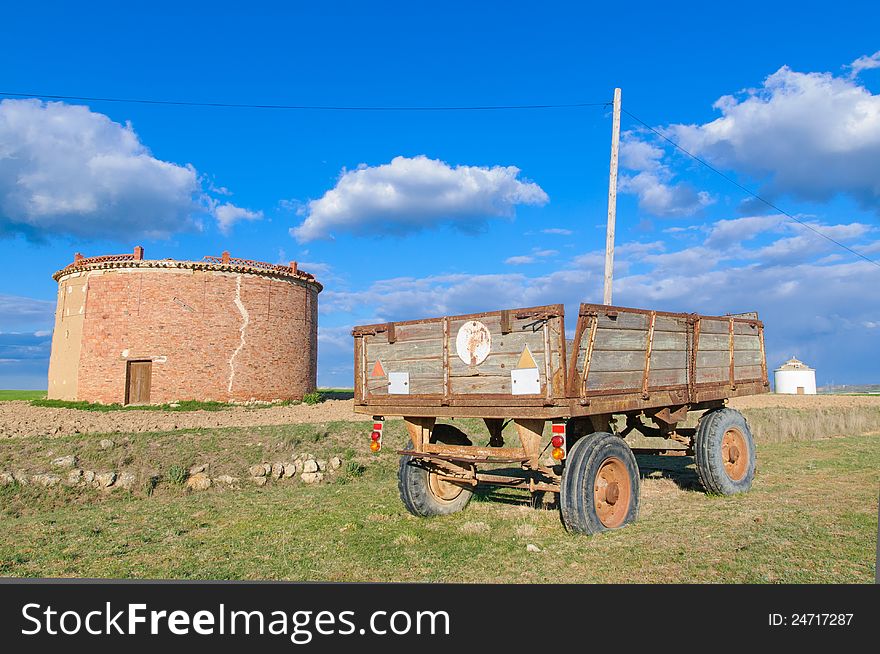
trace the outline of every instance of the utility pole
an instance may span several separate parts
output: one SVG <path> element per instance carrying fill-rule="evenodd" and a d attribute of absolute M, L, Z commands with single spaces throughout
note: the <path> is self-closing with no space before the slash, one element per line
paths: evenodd
<path fill-rule="evenodd" d="M 603 304 L 612 305 L 612 288 L 615 233 L 618 161 L 621 100 L 621 88 L 615 88 L 613 99 L 613 115 L 609 181 L 606 244 L 604 278 L 604 295 Z"/>

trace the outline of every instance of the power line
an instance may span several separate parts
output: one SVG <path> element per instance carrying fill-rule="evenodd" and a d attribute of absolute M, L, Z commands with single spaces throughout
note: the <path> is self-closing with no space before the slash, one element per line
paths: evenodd
<path fill-rule="evenodd" d="M 857 256 L 862 259 L 880 268 L 880 263 L 827 235 L 782 209 L 741 184 L 696 155 L 690 152 L 674 141 L 629 111 L 622 108 L 623 112 L 652 132 L 666 141 L 679 150 L 749 195 L 782 214 L 791 220 L 810 230 L 819 236 Z"/>
<path fill-rule="evenodd" d="M 68 100 L 156 105 L 226 108 L 291 110 L 314 110 L 366 112 L 421 111 L 429 112 L 454 111 L 534 110 L 539 109 L 575 108 L 599 106 L 608 106 L 609 102 L 546 104 L 481 105 L 467 106 L 368 106 L 346 105 L 301 105 L 200 102 L 130 98 L 75 96 L 26 93 L 0 92 L 0 96 L 13 97 L 30 97 L 53 100 Z"/>

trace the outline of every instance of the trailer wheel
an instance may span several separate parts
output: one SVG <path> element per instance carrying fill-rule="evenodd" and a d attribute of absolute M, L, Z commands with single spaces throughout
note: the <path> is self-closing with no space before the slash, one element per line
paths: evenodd
<path fill-rule="evenodd" d="M 754 442 L 746 419 L 740 412 L 730 408 L 723 408 L 705 413 L 701 418 L 696 431 L 694 449 L 697 472 L 703 486 L 711 494 L 729 495 L 748 491 L 752 484 L 755 472 L 756 454 Z"/>
<path fill-rule="evenodd" d="M 463 486 L 443 480 L 436 475 L 413 463 L 413 456 L 403 455 L 400 459 L 398 478 L 399 494 L 404 505 L 411 514 L 420 517 L 426 517 L 451 514 L 463 510 L 472 498 L 473 491 Z M 406 449 L 413 447 L 410 441 Z"/>
<path fill-rule="evenodd" d="M 564 525 L 569 532 L 592 534 L 622 527 L 632 522 L 637 518 L 639 507 L 639 473 L 637 463 L 630 447 L 619 437 L 606 432 L 596 432 L 580 439 L 570 448 L 561 479 L 560 508 Z"/>

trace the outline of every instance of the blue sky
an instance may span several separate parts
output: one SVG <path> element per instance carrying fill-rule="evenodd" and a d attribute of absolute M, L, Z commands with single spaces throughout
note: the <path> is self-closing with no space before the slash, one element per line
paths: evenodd
<path fill-rule="evenodd" d="M 8 273 L 0 277 L 0 387 L 45 388 L 55 286 L 50 276 L 80 251 L 88 256 L 145 247 L 148 258 L 195 258 L 229 249 L 235 256 L 279 262 L 295 259 L 326 285 L 320 298 L 319 383 L 350 386 L 352 324 L 564 301 L 571 315 L 580 301 L 600 301 L 611 121 L 607 107 L 472 112 L 347 112 L 166 106 L 71 100 L 6 99 L 0 102 L 0 253 Z M 880 258 L 880 56 L 880 9 L 867 3 L 842 11 L 808 3 L 667 4 L 505 3 L 248 3 L 246 12 L 231 3 L 89 3 L 88 7 L 34 2 L 6 8 L 0 32 L 0 92 L 237 103 L 381 106 L 604 103 L 620 85 L 624 108 L 805 222 L 875 260 Z M 759 310 L 767 325 L 768 363 L 774 367 L 794 353 L 816 367 L 819 384 L 879 382 L 880 270 L 751 201 L 733 186 L 672 149 L 624 114 L 615 304 L 706 313 Z"/>

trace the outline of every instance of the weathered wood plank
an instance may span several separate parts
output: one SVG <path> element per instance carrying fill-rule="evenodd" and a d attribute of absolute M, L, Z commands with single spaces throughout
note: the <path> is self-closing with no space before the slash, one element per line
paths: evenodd
<path fill-rule="evenodd" d="M 442 340 L 437 339 L 433 340 L 423 340 L 408 342 L 397 342 L 393 344 L 371 343 L 367 342 L 367 356 L 369 360 L 381 359 L 383 363 L 393 360 L 403 360 L 419 358 L 442 358 Z"/>
<path fill-rule="evenodd" d="M 465 377 L 455 377 L 451 379 L 452 391 L 454 395 L 481 394 L 511 394 L 511 379 L 509 375 L 506 376 L 487 376 Z M 542 387 L 544 382 L 543 374 L 541 377 Z"/>
<path fill-rule="evenodd" d="M 402 325 L 395 325 L 395 333 L 397 342 L 405 342 L 419 340 L 441 339 L 443 335 L 442 323 L 438 322 L 433 322 L 429 323 L 425 323 Z"/>
<path fill-rule="evenodd" d="M 687 369 L 657 369 L 651 368 L 649 372 L 648 381 L 649 379 L 648 390 L 649 394 L 652 387 L 677 385 L 686 386 L 687 382 Z"/>
<path fill-rule="evenodd" d="M 706 334 L 701 332 L 699 340 L 698 351 L 729 351 L 729 333 L 719 334 Z M 760 350 L 760 343 L 757 335 L 734 335 L 734 350 Z"/>
<path fill-rule="evenodd" d="M 645 359 L 644 351 L 595 351 L 591 363 L 591 370 L 598 372 L 629 371 L 639 371 L 644 369 Z M 685 350 L 672 350 L 664 351 L 652 350 L 650 368 L 659 370 L 674 369 L 687 369 L 687 356 Z"/>
<path fill-rule="evenodd" d="M 382 360 L 382 364 L 386 374 L 390 372 L 408 372 L 411 374 L 430 375 L 442 377 L 442 361 L 438 358 L 435 359 L 387 360 Z M 368 360 L 367 371 L 368 380 L 376 363 L 375 359 Z"/>
<path fill-rule="evenodd" d="M 655 332 L 665 331 L 686 333 L 687 329 L 687 319 L 658 315 L 655 322 Z"/>
<path fill-rule="evenodd" d="M 586 385 L 587 391 L 596 390 L 627 389 L 641 389 L 643 371 L 617 372 L 594 372 L 591 366 Z"/>
<path fill-rule="evenodd" d="M 729 364 L 728 366 L 716 367 L 698 367 L 696 373 L 696 383 L 722 382 L 729 381 Z"/>
<path fill-rule="evenodd" d="M 647 330 L 649 317 L 647 314 L 624 312 L 618 312 L 615 319 L 601 313 L 598 317 L 598 325 L 600 329 L 626 330 L 630 329 L 637 330 Z"/>
<path fill-rule="evenodd" d="M 729 320 L 724 320 L 716 319 L 702 318 L 700 321 L 700 329 L 701 335 L 716 334 L 729 334 Z"/>
<path fill-rule="evenodd" d="M 763 368 L 759 365 L 746 365 L 742 366 L 735 366 L 734 372 L 735 376 L 735 380 L 743 380 L 762 379 L 763 375 Z"/>
<path fill-rule="evenodd" d="M 735 350 L 734 357 L 735 355 L 735 365 L 737 368 L 741 366 L 756 366 L 760 367 L 763 359 L 760 350 L 756 349 L 752 350 Z"/>
<path fill-rule="evenodd" d="M 638 351 L 645 352 L 647 344 L 647 331 L 625 330 L 614 331 L 606 329 L 601 329 L 597 331 L 594 347 L 594 351 Z M 686 350 L 686 334 L 682 333 L 662 332 L 656 332 L 654 336 L 653 350 Z M 585 348 L 587 340 L 583 340 L 580 348 Z"/>

